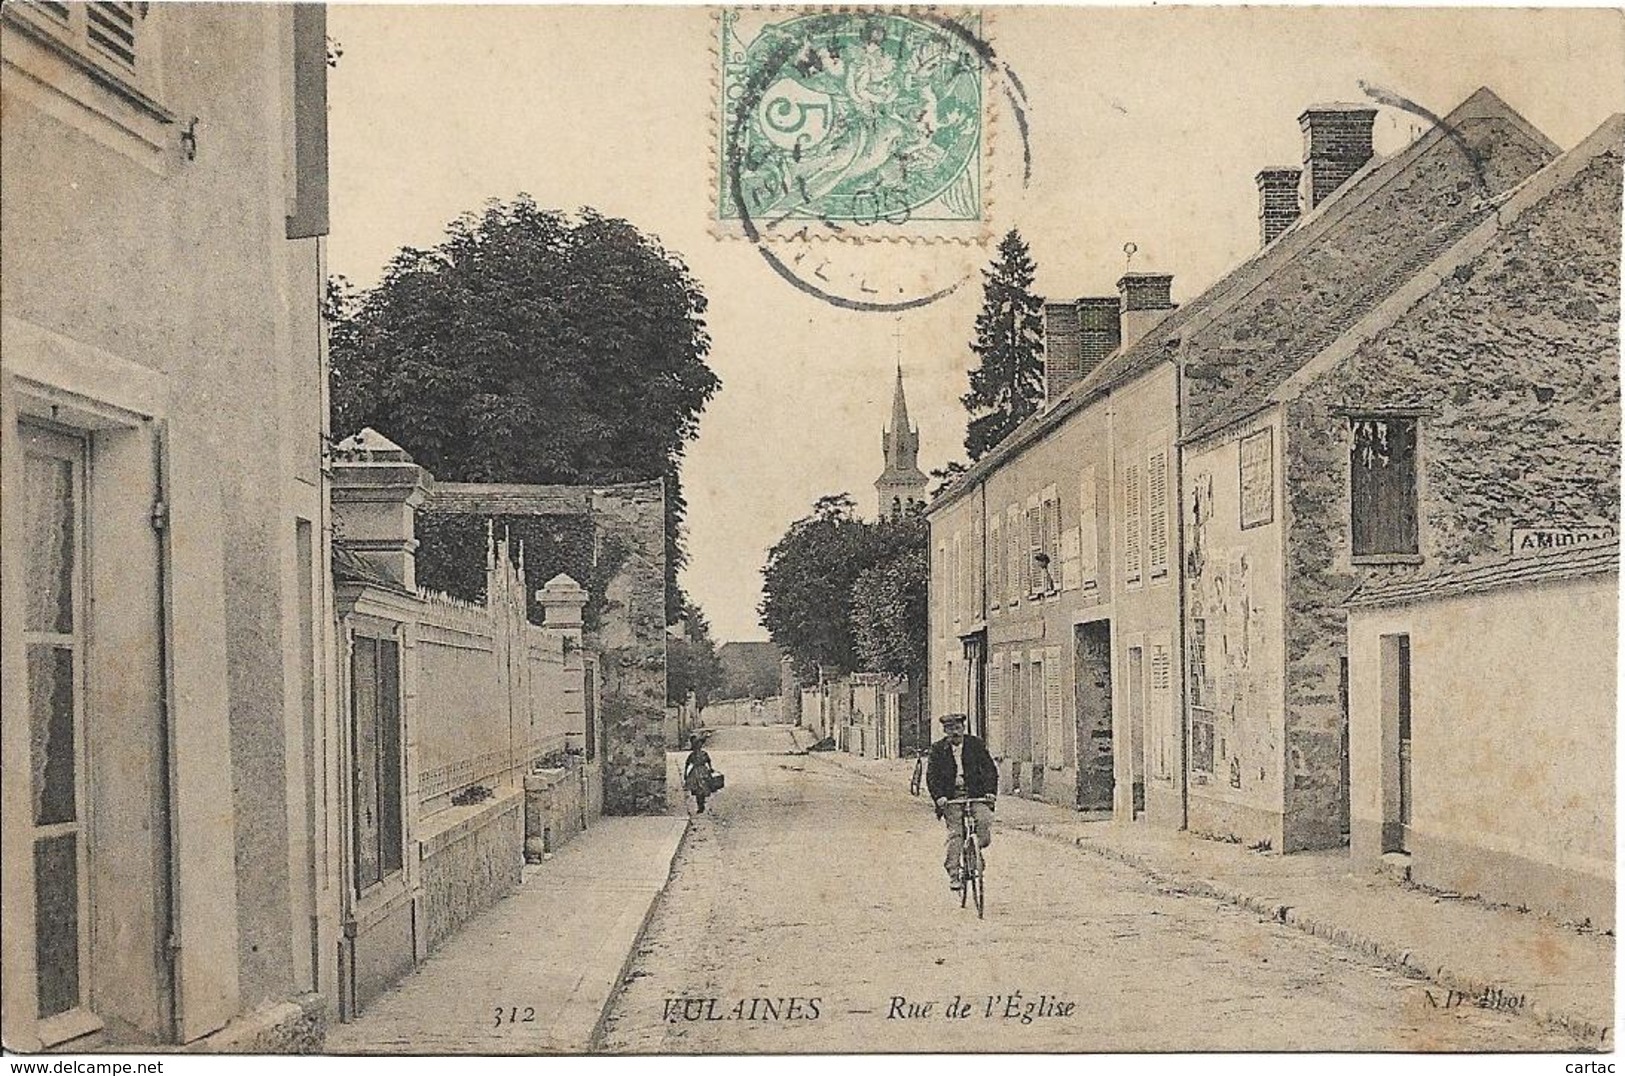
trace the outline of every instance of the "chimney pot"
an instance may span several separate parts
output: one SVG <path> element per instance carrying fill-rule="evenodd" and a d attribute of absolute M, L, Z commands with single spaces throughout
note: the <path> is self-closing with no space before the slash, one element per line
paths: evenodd
<path fill-rule="evenodd" d="M 1359 105 L 1330 104 L 1313 106 L 1300 114 L 1299 123 L 1304 135 L 1304 211 L 1313 210 L 1361 168 L 1373 155 L 1372 137 L 1376 110 Z"/>

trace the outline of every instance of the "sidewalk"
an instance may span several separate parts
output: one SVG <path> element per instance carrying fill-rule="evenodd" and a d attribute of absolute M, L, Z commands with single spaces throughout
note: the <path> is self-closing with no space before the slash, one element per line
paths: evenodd
<path fill-rule="evenodd" d="M 1377 874 L 1353 871 L 1346 850 L 1281 855 L 1248 851 L 1242 847 L 1143 826 L 1086 820 L 1063 807 L 1001 796 L 997 815 L 1002 826 L 1057 841 L 1135 867 L 1166 888 L 1223 901 L 1355 950 L 1394 968 L 1439 984 L 1439 1005 L 1465 1004 L 1523 1013 L 1545 1024 L 1561 1027 L 1602 1048 L 1613 1046 L 1615 938 L 1577 931 L 1540 916 L 1408 888 Z M 836 752 L 813 755 L 861 776 L 893 786 L 906 797 L 913 760 L 867 760 Z"/>
<path fill-rule="evenodd" d="M 590 1050 L 605 1012 L 624 975 L 657 898 L 669 880 L 673 861 L 688 827 L 687 817 L 603 817 L 540 866 L 526 867 L 521 888 L 467 924 L 412 974 L 370 1005 L 355 1022 L 331 1027 L 322 1050 L 330 1054 L 579 1054 Z"/>

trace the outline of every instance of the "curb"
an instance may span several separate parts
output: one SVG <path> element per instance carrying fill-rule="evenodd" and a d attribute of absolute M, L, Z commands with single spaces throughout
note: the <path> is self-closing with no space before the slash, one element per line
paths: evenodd
<path fill-rule="evenodd" d="M 1611 1049 L 1612 1027 L 1578 1014 L 1548 1008 L 1507 984 L 1480 980 L 1444 966 L 1423 967 L 1414 951 L 1401 949 L 1377 938 L 1343 927 L 1292 906 L 1275 902 L 1192 875 L 1171 871 L 1136 854 L 1090 842 L 1087 838 L 1070 838 L 1042 831 L 1036 823 L 1011 823 L 1008 828 L 1132 867 L 1157 882 L 1184 892 L 1224 902 L 1359 953 L 1409 977 L 1431 982 L 1459 995 L 1475 1007 L 1523 1015 L 1541 1025 L 1570 1033 L 1600 1051 Z"/>
<path fill-rule="evenodd" d="M 675 871 L 675 861 L 681 853 L 692 828 L 692 819 L 685 817 L 683 829 L 668 861 L 664 877 L 652 895 L 636 932 L 618 971 L 615 981 L 601 1008 L 587 1041 L 584 1054 L 596 1054 L 601 1052 L 609 1013 L 626 987 L 629 972 L 655 913 Z"/>

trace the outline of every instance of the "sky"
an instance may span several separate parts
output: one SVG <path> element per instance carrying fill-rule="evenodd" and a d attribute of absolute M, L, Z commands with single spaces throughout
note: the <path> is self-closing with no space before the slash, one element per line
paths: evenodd
<path fill-rule="evenodd" d="M 696 7 L 330 6 L 328 31 L 344 51 L 330 78 L 332 213 L 329 270 L 370 286 L 399 247 L 433 245 L 458 214 L 527 191 L 542 205 L 622 216 L 681 256 L 707 294 L 712 367 L 723 381 L 684 460 L 690 562 L 682 578 L 721 641 L 767 638 L 756 614 L 766 550 L 825 493 L 848 492 L 871 517 L 896 367 L 900 361 L 926 472 L 962 458 L 970 339 L 982 295 L 976 271 L 990 260 L 993 243 L 890 243 L 832 252 L 874 278 L 918 290 L 960 284 L 948 297 L 902 314 L 845 311 L 793 288 L 770 269 L 749 242 L 719 235 L 710 214 L 716 94 L 711 12 Z M 1302 160 L 1298 114 L 1311 103 L 1368 101 L 1360 83 L 1379 86 L 1442 115 L 1485 85 L 1566 150 L 1625 105 L 1625 17 L 1618 11 L 1567 9 L 1008 7 L 988 10 L 983 32 L 1025 89 L 1030 176 L 1024 184 L 1015 118 L 1003 103 L 992 104 L 988 234 L 1020 228 L 1038 265 L 1035 291 L 1051 299 L 1113 294 L 1133 243 L 1132 269 L 1171 272 L 1176 303 L 1194 297 L 1258 247 L 1256 171 Z M 1382 106 L 1374 135 L 1378 153 L 1395 152 L 1417 134 L 1415 116 Z"/>

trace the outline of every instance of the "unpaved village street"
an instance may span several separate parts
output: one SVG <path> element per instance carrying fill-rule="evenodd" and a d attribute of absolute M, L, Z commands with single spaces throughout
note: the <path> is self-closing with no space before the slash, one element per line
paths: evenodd
<path fill-rule="evenodd" d="M 1523 1016 L 1430 1004 L 1428 985 L 1370 963 L 1350 951 L 1230 906 L 1161 888 L 1134 869 L 1024 833 L 999 832 L 989 852 L 989 895 L 986 921 L 959 907 L 942 870 L 942 830 L 926 799 L 855 776 L 820 754 L 796 754 L 784 728 L 719 729 L 707 747 L 729 783 L 695 824 L 605 1027 L 602 1049 L 619 1053 L 704 1052 L 1292 1050 L 1565 1050 L 1575 1043 Z M 949 1018 L 944 1011 L 958 997 L 968 1015 Z"/>

